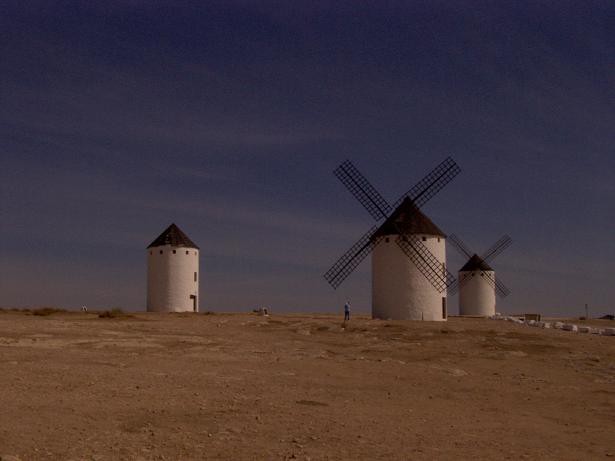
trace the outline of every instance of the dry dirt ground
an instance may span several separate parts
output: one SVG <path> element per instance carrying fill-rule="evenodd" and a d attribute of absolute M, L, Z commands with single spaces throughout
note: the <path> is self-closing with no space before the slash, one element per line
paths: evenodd
<path fill-rule="evenodd" d="M 340 318 L 326 315 L 289 315 L 266 318 L 248 314 L 184 315 L 139 314 L 129 318 L 100 318 L 94 313 L 53 314 L 45 317 L 0 311 L 0 456 L 21 460 L 212 459 L 386 460 L 615 459 L 615 338 L 532 328 L 501 321 L 452 318 L 446 323 L 374 321 L 355 317 L 344 330 Z"/>

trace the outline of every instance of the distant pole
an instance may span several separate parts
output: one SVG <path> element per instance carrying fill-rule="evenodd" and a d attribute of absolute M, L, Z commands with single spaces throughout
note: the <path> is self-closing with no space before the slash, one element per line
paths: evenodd
<path fill-rule="evenodd" d="M 586 320 L 589 320 L 588 308 L 588 304 L 586 302 L 585 307 L 585 316 Z"/>

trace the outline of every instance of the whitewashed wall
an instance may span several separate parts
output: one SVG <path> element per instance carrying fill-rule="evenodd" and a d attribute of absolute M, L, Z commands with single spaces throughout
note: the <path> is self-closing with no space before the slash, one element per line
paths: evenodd
<path fill-rule="evenodd" d="M 494 287 L 485 279 L 488 275 L 495 279 L 495 273 L 492 271 L 483 271 L 478 270 L 474 271 L 465 271 L 458 274 L 460 284 L 459 289 L 459 315 L 482 316 L 491 316 L 495 314 L 496 310 L 496 299 Z M 482 271 L 485 275 L 481 276 Z"/>
<path fill-rule="evenodd" d="M 442 299 L 446 297 L 446 291 L 439 293 L 395 242 L 397 235 L 390 235 L 379 243 L 372 252 L 372 317 L 383 319 L 441 321 L 446 320 L 443 316 Z M 427 240 L 422 242 L 441 263 L 445 262 L 445 238 L 425 235 Z"/>
<path fill-rule="evenodd" d="M 196 296 L 196 309 L 198 313 L 199 293 L 199 250 L 194 248 L 176 247 L 166 245 L 147 249 L 147 312 L 194 312 L 194 301 L 189 297 L 192 295 Z"/>

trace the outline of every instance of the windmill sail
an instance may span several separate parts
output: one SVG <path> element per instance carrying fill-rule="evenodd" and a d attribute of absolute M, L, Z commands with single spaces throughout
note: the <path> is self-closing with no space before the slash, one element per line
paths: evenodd
<path fill-rule="evenodd" d="M 429 201 L 434 196 L 456 176 L 461 170 L 454 160 L 448 157 L 437 166 L 413 187 L 398 199 L 398 201 L 393 205 L 393 209 L 397 208 L 403 201 L 408 196 L 414 203 L 419 208 Z"/>
<path fill-rule="evenodd" d="M 460 254 L 468 258 L 472 258 L 473 254 L 459 237 L 454 234 L 450 234 L 447 239 Z"/>
<path fill-rule="evenodd" d="M 372 250 L 380 241 L 382 237 L 372 238 L 378 229 L 378 226 L 374 226 L 356 242 L 338 260 L 323 276 L 335 290 Z"/>
<path fill-rule="evenodd" d="M 512 239 L 507 235 L 505 235 L 502 237 L 487 250 L 483 254 L 481 257 L 484 261 L 489 261 L 493 259 L 508 247 L 512 244 Z"/>
<path fill-rule="evenodd" d="M 346 160 L 334 170 L 334 174 L 346 187 L 351 193 L 364 207 L 376 221 L 386 218 L 392 211 L 391 207 L 385 199 L 381 195 L 357 169 L 350 161 Z"/>
<path fill-rule="evenodd" d="M 438 292 L 442 292 L 455 281 L 455 277 L 446 269 L 444 264 L 439 261 L 420 240 L 421 239 L 413 235 L 400 235 L 396 240 L 397 244 L 404 253 L 409 257 L 419 270 L 434 287 Z"/>
<path fill-rule="evenodd" d="M 510 291 L 500 280 L 496 278 L 495 281 L 495 285 L 496 293 L 503 298 L 509 295 Z"/>

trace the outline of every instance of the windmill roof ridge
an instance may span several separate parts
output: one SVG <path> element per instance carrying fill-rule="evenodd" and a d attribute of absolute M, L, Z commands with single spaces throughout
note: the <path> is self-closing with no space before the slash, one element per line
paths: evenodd
<path fill-rule="evenodd" d="M 199 249 L 200 248 L 174 223 L 173 223 L 165 229 L 147 248 L 169 245 L 177 247 L 183 247 Z"/>
<path fill-rule="evenodd" d="M 446 238 L 446 234 L 429 218 L 419 209 L 411 198 L 406 197 L 402 202 L 385 221 L 376 232 L 373 237 L 378 237 L 386 235 L 394 235 L 399 234 L 399 230 L 409 234 L 421 234 L 438 236 Z"/>
<path fill-rule="evenodd" d="M 494 271 L 492 267 L 480 257 L 475 253 L 465 264 L 459 271 L 462 272 L 469 272 L 478 270 L 485 271 Z"/>

